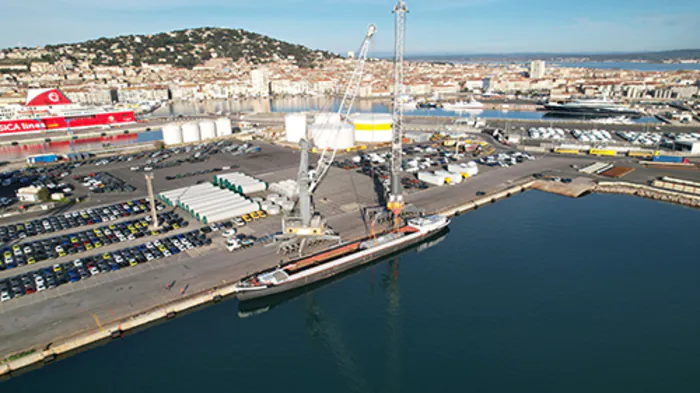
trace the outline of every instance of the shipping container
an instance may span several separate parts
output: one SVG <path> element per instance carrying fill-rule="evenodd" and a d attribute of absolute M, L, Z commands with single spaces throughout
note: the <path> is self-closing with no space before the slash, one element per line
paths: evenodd
<path fill-rule="evenodd" d="M 33 164 L 41 164 L 50 163 L 58 161 L 58 157 L 56 154 L 50 153 L 52 154 L 45 154 L 29 156 L 28 155 L 27 160 L 28 164 L 32 165 Z"/>
<path fill-rule="evenodd" d="M 576 155 L 580 154 L 580 151 L 579 150 L 571 149 L 559 148 L 555 148 L 554 151 L 555 153 L 562 154 L 571 154 Z"/>
<path fill-rule="evenodd" d="M 590 155 L 603 156 L 615 156 L 617 152 L 615 150 L 607 149 L 590 149 L 589 152 Z"/>
<path fill-rule="evenodd" d="M 670 163 L 687 163 L 688 161 L 684 157 L 668 156 L 660 155 L 655 155 L 652 160 L 654 161 L 652 162 Z"/>

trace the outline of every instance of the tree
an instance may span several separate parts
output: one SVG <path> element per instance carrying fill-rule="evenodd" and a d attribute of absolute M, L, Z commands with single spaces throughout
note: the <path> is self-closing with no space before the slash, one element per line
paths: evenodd
<path fill-rule="evenodd" d="M 50 200 L 50 196 L 49 191 L 47 188 L 42 188 L 38 191 L 37 195 L 38 199 L 42 202 L 47 202 Z"/>

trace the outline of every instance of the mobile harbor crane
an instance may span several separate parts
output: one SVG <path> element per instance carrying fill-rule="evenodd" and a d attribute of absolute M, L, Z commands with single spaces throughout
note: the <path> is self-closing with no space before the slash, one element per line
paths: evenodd
<path fill-rule="evenodd" d="M 297 251 L 302 255 L 305 247 L 310 244 L 322 241 L 341 241 L 340 237 L 327 227 L 324 218 L 313 212 L 312 195 L 330 168 L 335 158 L 337 150 L 329 147 L 323 149 L 315 169 L 315 176 L 311 176 L 309 169 L 309 151 L 311 144 L 303 138 L 300 142 L 301 151 L 297 182 L 299 190 L 299 197 L 293 214 L 286 215 L 282 220 L 283 233 L 275 238 L 279 244 L 279 251 L 286 253 Z M 343 124 L 347 122 L 359 89 L 372 38 L 376 32 L 376 25 L 370 25 L 360 48 L 356 63 L 337 113 L 342 121 L 335 126 L 331 124 L 331 131 L 337 135 Z"/>

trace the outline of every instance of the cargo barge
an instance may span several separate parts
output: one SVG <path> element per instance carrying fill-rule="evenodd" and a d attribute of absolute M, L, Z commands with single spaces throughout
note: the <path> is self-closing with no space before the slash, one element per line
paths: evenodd
<path fill-rule="evenodd" d="M 388 232 L 376 237 L 370 236 L 357 241 L 342 245 L 312 256 L 284 264 L 275 268 L 264 271 L 245 278 L 238 282 L 235 286 L 235 293 L 240 300 L 244 301 L 266 297 L 282 293 L 306 286 L 320 281 L 329 279 L 341 273 L 371 262 L 383 257 L 430 239 L 438 235 L 448 228 L 450 220 L 443 216 L 434 215 L 409 220 L 407 224 L 395 232 Z"/>

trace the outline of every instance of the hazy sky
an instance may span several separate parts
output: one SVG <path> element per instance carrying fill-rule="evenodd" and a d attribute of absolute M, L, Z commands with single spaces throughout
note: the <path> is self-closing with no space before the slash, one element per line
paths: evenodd
<path fill-rule="evenodd" d="M 407 53 L 457 53 L 627 51 L 700 48 L 700 0 L 408 0 Z M 358 49 L 368 24 L 375 23 L 379 30 L 375 39 L 374 52 L 390 52 L 393 47 L 393 0 L 61 0 L 2 0 L 0 47 L 23 45 L 28 46 L 81 41 L 97 37 L 158 32 L 204 26 L 242 28 L 291 42 L 341 52 Z"/>

